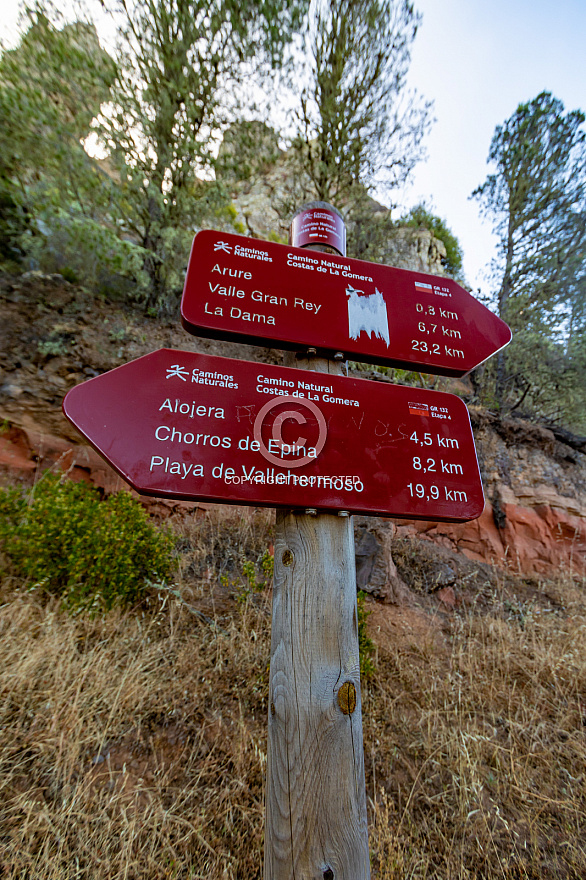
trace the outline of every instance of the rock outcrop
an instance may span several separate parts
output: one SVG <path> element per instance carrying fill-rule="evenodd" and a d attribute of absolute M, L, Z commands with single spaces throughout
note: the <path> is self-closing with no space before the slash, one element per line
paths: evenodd
<path fill-rule="evenodd" d="M 486 498 L 483 515 L 473 523 L 461 524 L 403 522 L 398 526 L 398 535 L 422 535 L 442 545 L 463 553 L 469 558 L 499 565 L 506 565 L 522 573 L 550 576 L 565 572 L 580 575 L 586 574 L 586 455 L 566 443 L 559 442 L 551 430 L 520 420 L 498 418 L 480 410 L 472 410 L 472 417 Z"/>
<path fill-rule="evenodd" d="M 555 577 L 561 575 L 586 577 L 586 456 L 568 434 L 561 443 L 551 430 L 519 419 L 499 419 L 483 410 L 473 409 L 471 413 L 486 500 L 482 516 L 473 522 L 457 524 L 407 520 L 357 520 L 357 573 L 359 586 L 384 601 L 398 602 L 406 596 L 401 587 L 406 570 L 418 569 L 417 586 L 427 592 L 438 592 L 450 588 L 463 578 L 472 584 L 489 579 L 486 566 L 495 566 L 527 576 Z"/>
<path fill-rule="evenodd" d="M 417 229 L 405 227 L 397 227 L 381 249 L 381 262 L 390 265 L 436 275 L 445 275 L 443 266 L 446 256 L 446 249 L 444 244 L 427 229 Z"/>
<path fill-rule="evenodd" d="M 291 216 L 298 207 L 310 198 L 311 184 L 297 162 L 293 153 L 280 150 L 275 132 L 259 122 L 234 126 L 228 131 L 220 150 L 220 157 L 232 194 L 232 202 L 236 212 L 235 222 L 240 231 L 251 236 L 287 243 Z M 377 236 L 380 241 L 375 250 L 368 258 L 391 265 L 443 276 L 446 253 L 445 245 L 428 230 L 406 227 L 395 227 L 388 222 Z M 363 218 L 379 225 L 389 213 L 388 209 L 371 198 L 364 192 L 361 213 Z M 352 232 L 352 222 L 348 222 L 348 234 Z"/>

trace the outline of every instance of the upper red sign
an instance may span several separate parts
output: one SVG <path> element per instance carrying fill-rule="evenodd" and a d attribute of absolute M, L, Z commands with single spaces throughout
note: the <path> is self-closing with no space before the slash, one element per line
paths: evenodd
<path fill-rule="evenodd" d="M 453 280 L 205 229 L 195 236 L 181 305 L 182 323 L 192 334 L 292 349 L 313 346 L 326 355 L 339 350 L 352 359 L 451 376 L 462 376 L 508 344 L 512 336 L 509 327 Z"/>
<path fill-rule="evenodd" d="M 454 395 L 288 368 L 162 349 L 81 384 L 68 392 L 63 405 L 65 414 L 121 476 L 142 494 L 194 500 L 290 508 L 310 508 L 432 520 L 466 521 L 480 516 L 484 500 L 468 412 L 463 402 Z"/>

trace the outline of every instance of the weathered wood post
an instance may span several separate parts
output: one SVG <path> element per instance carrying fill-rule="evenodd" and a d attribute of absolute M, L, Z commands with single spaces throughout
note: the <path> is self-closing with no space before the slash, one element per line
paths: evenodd
<path fill-rule="evenodd" d="M 276 511 L 276 530 L 269 703 L 264 880 L 366 880 L 370 875 L 367 827 L 360 683 L 353 520 L 345 510 L 335 515 L 306 510 Z M 292 246 L 303 246 L 309 239 L 315 248 L 345 255 L 345 232 L 340 214 L 327 203 L 312 203 L 297 213 L 292 226 Z M 313 356 L 311 349 L 295 359 L 295 366 L 324 373 L 341 374 L 341 359 L 332 361 Z"/>

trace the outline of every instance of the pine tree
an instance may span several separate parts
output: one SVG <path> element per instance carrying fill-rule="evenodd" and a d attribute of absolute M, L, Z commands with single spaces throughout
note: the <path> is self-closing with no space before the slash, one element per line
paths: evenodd
<path fill-rule="evenodd" d="M 308 84 L 302 90 L 298 133 L 295 143 L 303 171 L 309 183 L 306 197 L 339 203 L 375 184 L 391 189 L 402 182 L 421 155 L 421 141 L 429 122 L 429 106 L 414 96 L 405 93 L 405 78 L 409 67 L 411 46 L 417 32 L 419 18 L 409 0 L 315 0 L 310 17 L 307 38 L 308 65 L 304 75 Z"/>
<path fill-rule="evenodd" d="M 150 253 L 147 266 L 151 280 L 149 304 L 161 303 L 173 288 L 172 268 L 178 258 L 186 262 L 190 240 L 202 214 L 220 212 L 225 204 L 221 187 L 212 182 L 218 136 L 226 120 L 231 87 L 263 62 L 270 67 L 279 66 L 285 46 L 299 27 L 309 0 L 251 0 L 245 3 L 222 0 L 121 0 L 120 8 L 123 24 L 119 33 L 119 74 L 115 84 L 113 107 L 102 118 L 101 135 L 117 168 L 123 190 L 124 225 Z"/>
<path fill-rule="evenodd" d="M 473 194 L 479 200 L 499 239 L 496 299 L 497 312 L 513 329 L 515 342 L 496 359 L 494 394 L 496 403 L 502 411 L 530 405 L 542 417 L 556 418 L 560 415 L 559 406 L 566 379 L 572 385 L 574 368 L 570 354 L 579 347 L 579 338 L 583 331 L 582 313 L 584 264 L 586 259 L 586 158 L 585 135 L 582 127 L 585 117 L 581 111 L 564 112 L 563 104 L 548 92 L 543 92 L 531 101 L 519 105 L 514 114 L 495 130 L 488 158 L 497 168 Z"/>

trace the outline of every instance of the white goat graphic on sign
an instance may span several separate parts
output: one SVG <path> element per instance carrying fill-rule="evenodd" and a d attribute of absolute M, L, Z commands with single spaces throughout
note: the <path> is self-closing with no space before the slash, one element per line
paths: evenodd
<path fill-rule="evenodd" d="M 386 341 L 388 347 L 390 343 L 387 309 L 382 293 L 375 287 L 375 294 L 365 295 L 360 291 L 349 285 L 346 289 L 346 294 L 348 298 L 348 310 L 349 332 L 350 338 L 357 340 L 362 330 L 370 336 L 378 337 Z"/>

